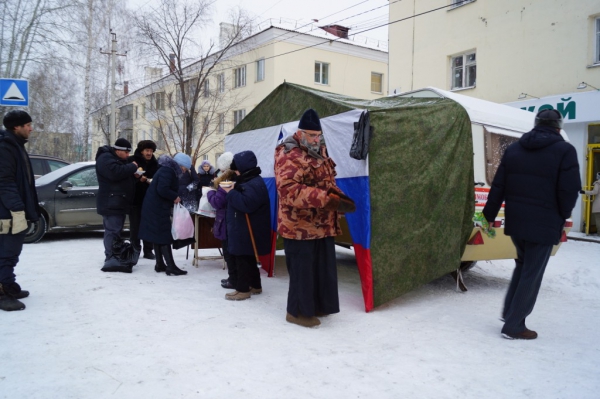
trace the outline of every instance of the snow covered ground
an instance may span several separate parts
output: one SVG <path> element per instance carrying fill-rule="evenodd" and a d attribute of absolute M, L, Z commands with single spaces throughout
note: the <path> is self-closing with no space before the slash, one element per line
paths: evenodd
<path fill-rule="evenodd" d="M 536 308 L 526 324 L 540 334 L 535 341 L 511 341 L 501 338 L 500 309 L 513 267 L 513 261 L 482 262 L 464 276 L 469 292 L 459 293 L 448 275 L 366 314 L 364 308 L 358 275 L 351 251 L 338 249 L 341 313 L 323 318 L 321 327 L 309 330 L 284 321 L 288 280 L 282 255 L 277 257 L 277 278 L 263 278 L 264 293 L 242 302 L 226 301 L 218 280 L 227 276 L 219 261 L 203 261 L 198 269 L 185 259 L 185 250 L 174 251 L 178 265 L 190 271 L 187 276 L 169 277 L 153 272 L 153 261 L 141 260 L 133 274 L 101 273 L 103 253 L 100 233 L 50 234 L 39 244 L 26 245 L 17 269 L 18 282 L 32 293 L 23 312 L 1 312 L 0 375 L 0 398 L 16 398 L 322 398 L 600 398 L 600 243 L 569 240 L 549 263 Z"/>

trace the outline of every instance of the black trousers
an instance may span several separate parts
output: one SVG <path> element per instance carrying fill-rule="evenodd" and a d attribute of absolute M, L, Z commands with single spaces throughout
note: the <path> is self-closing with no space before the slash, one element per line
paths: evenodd
<path fill-rule="evenodd" d="M 24 244 L 25 232 L 17 234 L 4 234 L 0 235 L 0 284 L 10 284 L 15 282 L 15 278 L 14 269 L 18 262 Z"/>
<path fill-rule="evenodd" d="M 517 256 L 516 263 L 511 282 L 509 286 L 505 300 L 503 312 L 505 322 L 502 332 L 509 334 L 519 334 L 525 330 L 525 319 L 533 310 L 541 285 L 546 266 L 548 262 L 552 249 L 553 245 L 540 244 L 527 241 L 520 239 L 511 238 L 517 250 Z"/>
<path fill-rule="evenodd" d="M 339 302 L 334 237 L 327 237 L 322 239 L 312 240 L 302 240 L 284 239 L 284 247 L 286 258 L 286 263 L 289 275 L 289 288 L 287 306 L 287 312 L 297 318 L 299 313 L 307 317 L 311 317 L 318 313 L 331 314 L 339 312 Z"/>
<path fill-rule="evenodd" d="M 122 215 L 103 215 L 104 239 L 103 239 L 105 250 L 105 255 L 107 259 L 112 252 L 112 244 L 115 238 L 121 238 L 121 232 L 123 228 L 126 215 L 124 214 Z"/>
<path fill-rule="evenodd" d="M 250 287 L 257 288 L 262 288 L 261 281 L 260 272 L 258 268 L 256 259 L 254 255 L 231 255 L 231 259 L 237 272 L 237 281 L 235 285 L 236 292 L 250 292 Z"/>
<path fill-rule="evenodd" d="M 235 266 L 235 262 L 232 257 L 228 250 L 228 240 L 222 240 L 222 247 L 223 255 L 225 262 L 227 266 L 228 274 L 228 281 L 235 287 L 237 283 L 237 271 Z"/>
<path fill-rule="evenodd" d="M 139 231 L 141 220 L 141 206 L 132 206 L 129 216 L 130 228 L 130 242 L 134 245 L 136 249 L 141 249 L 141 243 L 139 237 Z M 152 251 L 153 247 L 153 244 L 147 241 L 143 241 L 144 248 L 144 252 Z"/>

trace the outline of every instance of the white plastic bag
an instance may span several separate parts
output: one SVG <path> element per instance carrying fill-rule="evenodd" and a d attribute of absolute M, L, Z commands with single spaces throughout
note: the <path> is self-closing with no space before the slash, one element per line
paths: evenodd
<path fill-rule="evenodd" d="M 198 213 L 204 216 L 214 218 L 216 217 L 216 211 L 213 207 L 209 202 L 207 197 L 207 193 L 212 190 L 210 187 L 202 187 L 202 196 L 199 203 Z"/>
<path fill-rule="evenodd" d="M 174 206 L 172 228 L 172 235 L 174 240 L 181 240 L 190 238 L 194 236 L 194 225 L 190 214 L 186 208 L 181 205 L 181 203 L 179 203 Z"/>

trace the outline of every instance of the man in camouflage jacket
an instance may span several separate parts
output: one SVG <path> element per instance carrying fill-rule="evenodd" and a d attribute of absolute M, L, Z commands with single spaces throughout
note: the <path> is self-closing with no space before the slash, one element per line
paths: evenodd
<path fill-rule="evenodd" d="M 308 109 L 299 121 L 298 131 L 278 146 L 275 153 L 275 173 L 278 198 L 278 232 L 283 238 L 290 281 L 287 306 L 286 321 L 308 327 L 318 326 L 320 322 L 316 316 L 324 316 L 339 312 L 339 305 L 334 237 L 341 233 L 338 218 L 340 212 L 351 212 L 355 210 L 354 202 L 337 187 L 335 181 L 335 163 L 328 157 L 318 114 L 312 109 Z"/>

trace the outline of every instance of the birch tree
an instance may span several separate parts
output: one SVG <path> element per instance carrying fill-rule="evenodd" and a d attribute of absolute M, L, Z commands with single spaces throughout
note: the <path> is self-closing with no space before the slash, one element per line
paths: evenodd
<path fill-rule="evenodd" d="M 212 41 L 200 42 L 200 37 L 206 32 L 211 14 L 212 0 L 161 0 L 158 6 L 151 11 L 139 15 L 135 20 L 141 49 L 146 51 L 150 50 L 169 74 L 162 82 L 171 83 L 170 87 L 176 87 L 173 91 L 155 91 L 155 86 L 150 86 L 147 103 L 147 108 L 159 125 L 159 134 L 161 134 L 168 152 L 183 152 L 191 156 L 194 162 L 202 152 L 207 139 L 221 127 L 221 117 L 243 100 L 230 92 L 219 88 L 219 82 L 226 83 L 219 73 L 234 67 L 234 63 L 230 57 L 239 50 L 243 39 L 251 32 L 250 20 L 242 9 L 232 12 L 232 19 L 219 43 Z"/>

